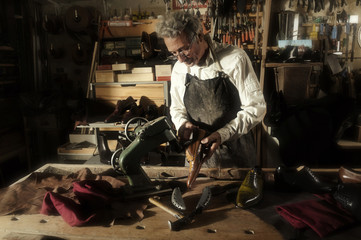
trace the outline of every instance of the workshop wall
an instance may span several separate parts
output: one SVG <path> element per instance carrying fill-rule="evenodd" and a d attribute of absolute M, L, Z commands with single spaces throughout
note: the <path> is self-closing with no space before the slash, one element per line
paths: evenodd
<path fill-rule="evenodd" d="M 152 14 L 155 16 L 165 13 L 165 2 L 160 0 L 138 1 L 118 1 L 114 0 L 108 1 L 102 1 L 92 0 L 90 1 L 51 1 L 47 2 L 42 5 L 42 26 L 45 31 L 46 45 L 42 51 L 46 53 L 46 63 L 48 67 L 49 84 L 56 88 L 65 88 L 69 91 L 71 88 L 74 92 L 69 94 L 77 94 L 80 90 L 84 91 L 87 87 L 89 73 L 94 44 L 97 39 L 98 27 L 99 20 L 106 20 L 115 16 L 120 16 L 130 9 L 134 14 L 140 11 L 148 15 Z M 81 10 L 80 14 L 85 15 L 90 20 L 86 22 L 82 20 L 78 25 L 71 20 L 74 8 Z M 47 24 L 47 21 L 52 23 Z"/>
<path fill-rule="evenodd" d="M 317 12 L 313 10 L 307 12 L 307 5 L 308 1 L 284 0 L 279 1 L 273 1 L 273 5 L 272 7 L 273 11 L 296 11 L 303 15 L 307 18 L 308 22 L 308 26 L 306 30 L 311 31 L 313 26 L 309 24 L 316 23 L 320 22 L 322 19 L 326 23 L 331 25 L 338 24 L 337 19 L 337 15 L 342 13 L 344 10 L 347 16 L 352 15 L 358 15 L 358 20 L 357 29 L 361 24 L 361 3 L 356 7 L 356 0 L 345 0 L 345 6 L 334 7 L 332 12 L 330 9 L 330 4 L 332 1 L 328 0 L 324 0 L 324 9 Z M 349 63 L 351 70 L 353 70 L 361 68 L 361 48 L 358 44 L 356 39 L 354 53 L 354 61 Z M 341 39 L 341 47 L 344 53 L 345 51 L 345 46 L 343 42 L 345 37 L 345 25 L 343 21 L 342 25 L 343 25 L 342 31 L 343 33 Z M 351 51 L 352 43 L 352 34 L 349 37 L 349 51 Z M 340 61 L 343 61 L 345 56 L 339 56 Z M 303 2 L 307 2 L 305 7 L 302 6 Z M 342 1 L 334 1 L 337 2 L 341 5 Z M 300 6 L 296 6 L 298 2 L 300 2 Z"/>

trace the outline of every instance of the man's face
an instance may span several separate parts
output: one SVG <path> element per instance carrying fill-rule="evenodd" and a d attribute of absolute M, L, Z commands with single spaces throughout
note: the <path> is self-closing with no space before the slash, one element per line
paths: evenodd
<path fill-rule="evenodd" d="M 194 34 L 191 38 L 191 42 L 189 42 L 184 32 L 182 32 L 181 35 L 175 38 L 164 38 L 164 41 L 168 49 L 168 51 L 178 58 L 178 61 L 185 64 L 190 67 L 191 67 L 198 64 L 205 51 L 199 43 L 199 39 L 195 33 Z"/>

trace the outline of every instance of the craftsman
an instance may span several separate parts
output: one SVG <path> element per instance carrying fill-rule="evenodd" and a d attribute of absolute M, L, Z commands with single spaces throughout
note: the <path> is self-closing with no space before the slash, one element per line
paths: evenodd
<path fill-rule="evenodd" d="M 208 34 L 204 34 L 202 24 L 199 18 L 184 11 L 176 11 L 162 18 L 157 27 L 157 36 L 163 38 L 169 52 L 176 56 L 178 60 L 173 67 L 171 78 L 171 101 L 170 112 L 173 123 L 178 131 L 178 136 L 181 141 L 189 140 L 194 129 L 200 128 L 208 131 L 207 136 L 202 139 L 201 143 L 209 146 L 210 150 L 204 158 L 203 167 L 253 167 L 256 163 L 256 149 L 252 134 L 250 130 L 262 121 L 266 110 L 266 106 L 263 94 L 250 60 L 245 51 L 237 47 L 213 42 Z"/>

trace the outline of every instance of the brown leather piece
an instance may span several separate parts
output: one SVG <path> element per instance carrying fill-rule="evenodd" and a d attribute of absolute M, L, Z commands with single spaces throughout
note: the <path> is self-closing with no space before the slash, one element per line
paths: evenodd
<path fill-rule="evenodd" d="M 197 130 L 193 132 L 193 139 L 191 144 L 187 147 L 186 152 L 186 158 L 189 163 L 189 173 L 187 181 L 187 187 L 190 188 L 196 179 L 203 163 L 203 150 L 202 146 L 201 141 L 205 136 L 206 135 L 206 131 L 202 129 L 197 129 Z"/>
<path fill-rule="evenodd" d="M 339 170 L 339 177 L 341 181 L 341 182 L 346 183 L 361 183 L 361 172 L 348 168 L 341 166 Z"/>

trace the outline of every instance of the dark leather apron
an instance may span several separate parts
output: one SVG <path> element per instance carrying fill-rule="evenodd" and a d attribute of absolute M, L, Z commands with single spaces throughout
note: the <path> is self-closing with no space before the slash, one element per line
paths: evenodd
<path fill-rule="evenodd" d="M 237 112 L 241 110 L 241 104 L 238 91 L 234 85 L 230 81 L 227 75 L 220 72 L 219 76 L 211 79 L 203 80 L 198 79 L 198 78 L 187 73 L 186 78 L 186 88 L 184 98 L 184 103 L 187 110 L 188 117 L 192 123 L 209 132 L 213 132 L 222 127 L 237 116 Z"/>
<path fill-rule="evenodd" d="M 209 134 L 221 128 L 237 116 L 237 112 L 241 111 L 241 103 L 238 90 L 230 80 L 228 75 L 223 72 L 223 69 L 214 51 L 209 36 L 204 39 L 208 42 L 210 52 L 218 68 L 218 77 L 203 80 L 191 75 L 187 72 L 186 79 L 186 89 L 183 99 L 190 121 L 201 128 L 207 130 Z M 245 167 L 254 167 L 256 164 L 256 148 L 253 133 L 251 132 L 238 138 L 229 140 L 223 143 L 212 156 L 209 160 L 202 165 L 202 167 L 214 168 Z M 189 163 L 185 161 L 186 166 Z"/>
<path fill-rule="evenodd" d="M 203 129 L 207 130 L 209 134 L 222 127 L 237 116 L 237 112 L 241 110 L 241 103 L 237 88 L 231 82 L 226 74 L 220 71 L 219 76 L 211 79 L 201 80 L 187 73 L 186 78 L 186 88 L 184 96 L 184 103 L 187 110 L 188 117 L 193 124 Z M 256 154 L 253 136 L 249 133 L 239 138 L 225 142 L 203 166 L 211 168 L 218 167 L 251 167 L 255 165 L 256 161 Z"/>

